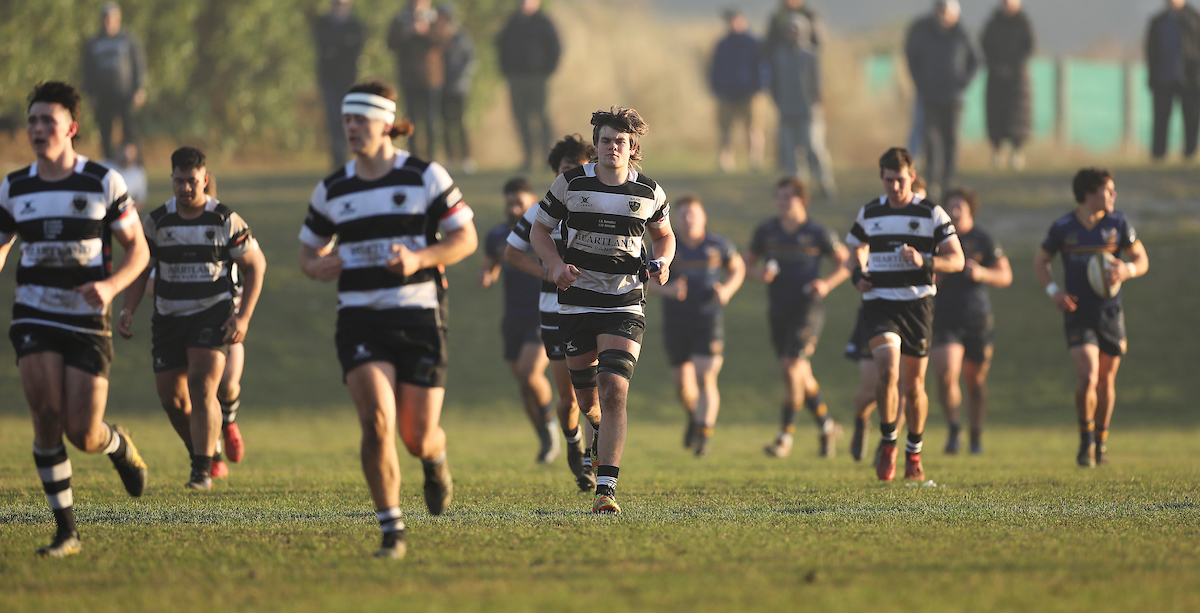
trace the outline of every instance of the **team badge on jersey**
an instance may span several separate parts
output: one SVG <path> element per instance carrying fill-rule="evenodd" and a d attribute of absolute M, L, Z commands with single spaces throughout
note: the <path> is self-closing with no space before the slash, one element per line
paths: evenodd
<path fill-rule="evenodd" d="M 632 200 L 627 203 L 631 212 L 636 212 L 640 210 L 641 205 L 640 201 Z"/>
<path fill-rule="evenodd" d="M 913 220 L 908 223 L 910 229 L 914 231 L 918 230 L 920 226 L 919 222 L 915 220 Z"/>
<path fill-rule="evenodd" d="M 1115 228 L 1103 228 L 1100 233 L 1102 239 L 1107 243 L 1116 243 L 1118 239 L 1118 230 Z"/>
<path fill-rule="evenodd" d="M 205 236 L 207 240 L 213 240 L 215 237 L 215 230 L 213 229 L 209 229 L 205 231 Z"/>
<path fill-rule="evenodd" d="M 72 201 L 72 204 L 76 212 L 83 212 L 87 208 L 88 202 L 85 196 L 81 195 L 76 195 Z"/>
<path fill-rule="evenodd" d="M 403 207 L 407 199 L 406 193 L 402 191 L 398 191 L 393 194 L 392 200 L 395 206 L 399 207 Z"/>

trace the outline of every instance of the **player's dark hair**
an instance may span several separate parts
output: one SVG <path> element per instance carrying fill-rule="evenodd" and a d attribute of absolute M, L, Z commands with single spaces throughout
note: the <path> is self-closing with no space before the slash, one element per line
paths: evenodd
<path fill-rule="evenodd" d="M 947 193 L 944 198 L 944 202 L 948 204 L 952 199 L 957 198 L 962 200 L 968 207 L 973 218 L 977 215 L 980 202 L 978 195 L 970 189 L 964 187 L 960 187 L 952 190 Z"/>
<path fill-rule="evenodd" d="M 580 161 L 580 165 L 589 161 L 595 157 L 595 147 L 590 143 L 586 142 L 580 134 L 572 134 L 566 136 L 557 142 L 551 149 L 548 156 L 548 163 L 552 172 L 557 174 L 559 168 L 564 160 Z"/>
<path fill-rule="evenodd" d="M 1076 202 L 1080 204 L 1085 202 L 1087 195 L 1095 192 L 1105 186 L 1107 182 L 1113 179 L 1111 172 L 1106 169 L 1093 167 L 1080 169 L 1073 179 L 1073 191 Z"/>
<path fill-rule="evenodd" d="M 59 81 L 38 82 L 28 97 L 27 113 L 34 104 L 39 102 L 60 104 L 68 112 L 73 122 L 78 123 L 80 117 L 81 97 L 77 90 L 70 84 Z M 72 141 L 78 140 L 79 135 L 78 130 Z"/>
<path fill-rule="evenodd" d="M 693 206 L 698 207 L 702 210 L 704 210 L 703 204 L 699 196 L 693 193 L 687 193 L 677 199 L 674 204 L 675 208 L 680 208 L 688 206 Z"/>
<path fill-rule="evenodd" d="M 506 195 L 515 193 L 528 192 L 532 193 L 532 186 L 529 180 L 524 177 L 515 177 L 507 180 L 503 187 L 503 193 Z"/>
<path fill-rule="evenodd" d="M 189 170 L 194 170 L 206 167 L 206 156 L 202 151 L 194 147 L 186 146 L 177 149 L 171 156 L 171 164 L 172 169 Z"/>
<path fill-rule="evenodd" d="M 392 101 L 397 102 L 397 92 L 382 80 L 371 80 L 358 83 L 350 88 L 346 93 L 367 93 L 380 96 Z M 414 125 L 407 119 L 402 118 L 398 115 L 389 134 L 390 138 L 395 138 L 412 136 L 415 130 Z"/>
<path fill-rule="evenodd" d="M 642 159 L 642 152 L 639 144 L 640 138 L 648 132 L 648 125 L 635 109 L 618 106 L 612 106 L 609 111 L 597 111 L 593 113 L 590 123 L 593 127 L 593 145 L 597 145 L 600 132 L 604 127 L 609 127 L 618 132 L 630 135 L 631 148 L 630 162 L 635 168 L 640 168 L 639 163 Z"/>
<path fill-rule="evenodd" d="M 913 159 L 908 150 L 902 147 L 893 147 L 886 151 L 879 160 L 879 164 L 881 175 L 884 171 L 889 170 L 902 173 L 906 170 L 915 168 Z"/>
<path fill-rule="evenodd" d="M 786 187 L 790 187 L 795 195 L 799 197 L 806 206 L 809 202 L 810 196 L 810 190 L 806 183 L 798 177 L 792 176 L 781 178 L 776 184 L 776 190 Z"/>
<path fill-rule="evenodd" d="M 911 188 L 914 193 L 918 191 L 927 192 L 927 184 L 925 180 L 922 176 L 918 175 L 913 180 Z"/>

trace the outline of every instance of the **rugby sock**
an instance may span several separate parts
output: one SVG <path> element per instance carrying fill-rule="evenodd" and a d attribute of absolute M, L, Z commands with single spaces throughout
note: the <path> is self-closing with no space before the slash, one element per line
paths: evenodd
<path fill-rule="evenodd" d="M 104 425 L 109 429 L 109 440 L 102 452 L 112 458 L 117 458 L 122 457 L 125 453 L 127 448 L 127 444 L 125 439 L 116 428 L 116 427 L 104 421 Z"/>
<path fill-rule="evenodd" d="M 213 461 L 214 463 L 222 460 L 223 444 L 222 438 L 218 437 L 217 443 L 216 450 L 213 456 Z"/>
<path fill-rule="evenodd" d="M 961 428 L 960 424 L 956 422 L 951 422 L 948 424 L 949 428 L 949 439 L 957 441 L 959 439 Z"/>
<path fill-rule="evenodd" d="M 981 443 L 981 439 L 982 433 L 980 429 L 971 428 L 970 433 L 970 441 L 973 446 L 979 446 Z"/>
<path fill-rule="evenodd" d="M 77 532 L 73 511 L 73 498 L 71 486 L 72 467 L 63 444 L 51 449 L 42 448 L 34 444 L 33 449 L 35 464 L 49 504 L 53 513 L 59 534 L 72 534 Z"/>
<path fill-rule="evenodd" d="M 896 442 L 898 437 L 896 432 L 897 428 L 897 424 L 894 420 L 893 422 L 881 422 L 880 427 L 880 431 L 883 442 Z"/>
<path fill-rule="evenodd" d="M 240 406 L 240 397 L 230 402 L 220 402 L 222 417 L 222 425 L 227 426 L 235 422 L 237 416 L 237 412 Z"/>
<path fill-rule="evenodd" d="M 1097 443 L 1102 444 L 1106 444 L 1108 435 L 1108 428 L 1101 427 L 1097 427 L 1095 431 L 1095 439 Z"/>
<path fill-rule="evenodd" d="M 829 420 L 828 409 L 819 390 L 817 393 L 806 398 L 804 402 L 807 408 L 812 412 L 818 428 L 823 430 L 826 424 Z"/>
<path fill-rule="evenodd" d="M 396 532 L 403 532 L 405 528 L 400 507 L 392 507 L 384 510 L 377 511 L 377 517 L 381 532 L 385 534 Z"/>
<path fill-rule="evenodd" d="M 701 436 L 707 439 L 711 437 L 714 431 L 714 427 L 710 426 L 706 426 L 701 429 Z"/>
<path fill-rule="evenodd" d="M 596 494 L 612 496 L 615 495 L 615 488 L 617 483 L 619 471 L 619 467 L 608 465 L 600 465 L 597 471 L 597 483 Z"/>
<path fill-rule="evenodd" d="M 446 452 L 444 449 L 437 457 L 432 460 L 421 459 L 424 474 L 426 479 L 433 477 L 438 466 L 444 463 L 446 459 Z"/>
<path fill-rule="evenodd" d="M 191 457 L 191 465 L 193 473 L 201 473 L 211 476 L 213 457 L 205 455 L 197 455 L 193 454 Z"/>
<path fill-rule="evenodd" d="M 921 453 L 923 444 L 923 433 L 915 433 L 909 432 L 907 436 L 906 453 L 911 454 L 917 454 Z"/>
<path fill-rule="evenodd" d="M 856 427 L 865 431 L 868 426 L 868 421 L 869 421 L 867 417 L 855 417 Z"/>
<path fill-rule="evenodd" d="M 577 427 L 572 430 L 568 430 L 565 426 L 562 429 L 564 436 L 568 443 L 575 444 L 580 442 L 582 438 L 581 428 Z"/>
<path fill-rule="evenodd" d="M 1079 427 L 1081 440 L 1081 445 L 1087 446 L 1095 443 L 1095 426 L 1093 420 L 1088 420 L 1086 421 L 1080 421 Z"/>
<path fill-rule="evenodd" d="M 783 404 L 781 407 L 781 433 L 786 434 L 791 434 L 795 429 L 795 416 L 798 408 L 790 404 Z"/>

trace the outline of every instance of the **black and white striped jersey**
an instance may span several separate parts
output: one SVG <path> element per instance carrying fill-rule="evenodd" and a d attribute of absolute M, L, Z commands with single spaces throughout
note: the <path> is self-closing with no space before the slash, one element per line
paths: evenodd
<path fill-rule="evenodd" d="M 234 298 L 237 293 L 237 281 L 232 270 L 235 266 L 233 260 L 258 248 L 248 226 L 240 216 L 210 196 L 202 213 L 194 219 L 185 219 L 179 215 L 175 197 L 147 215 L 142 223 L 151 253 L 151 266 L 155 276 L 155 310 L 158 315 L 179 316 L 197 313 Z"/>
<path fill-rule="evenodd" d="M 0 184 L 0 241 L 8 242 L 16 234 L 22 241 L 12 324 L 37 324 L 111 337 L 109 307 L 98 308 L 90 306 L 75 288 L 86 283 L 107 279 L 111 274 L 111 240 L 113 231 L 136 227 L 138 215 L 123 178 L 116 172 L 77 154 L 73 173 L 60 181 L 48 182 L 37 176 L 37 163 L 10 174 Z"/>
<path fill-rule="evenodd" d="M 540 206 L 532 206 L 525 213 L 507 237 L 507 243 L 522 252 L 531 252 L 530 231 L 540 209 Z M 544 314 L 558 314 L 559 310 L 557 287 L 554 283 L 543 279 L 541 285 L 539 296 L 539 311 Z M 565 251 L 565 243 L 562 238 L 563 230 L 557 229 L 552 235 L 561 257 Z"/>
<path fill-rule="evenodd" d="M 442 275 L 438 268 L 428 268 L 406 277 L 388 271 L 385 264 L 395 257 L 393 246 L 402 245 L 415 252 L 439 241 L 440 232 L 454 231 L 471 222 L 473 214 L 447 172 L 440 164 L 412 157 L 407 151 L 397 151 L 393 169 L 379 180 L 366 181 L 356 176 L 356 162 L 352 161 L 320 182 L 314 190 L 305 222 L 299 237 L 303 244 L 318 250 L 326 248 L 337 239 L 337 253 L 345 263 L 338 281 L 339 309 L 399 310 L 398 316 L 413 325 L 441 325 L 440 309 L 443 296 Z"/>
<path fill-rule="evenodd" d="M 631 169 L 628 180 L 620 186 L 607 186 L 595 176 L 595 163 L 589 163 L 558 176 L 540 205 L 536 218 L 539 223 L 554 229 L 565 220 L 566 229 L 564 261 L 580 269 L 580 276 L 570 288 L 559 292 L 560 313 L 619 312 L 643 314 L 644 288 L 639 276 L 644 265 L 642 257 L 645 228 L 669 226 L 669 208 L 664 191 L 655 181 Z"/>
<path fill-rule="evenodd" d="M 937 294 L 932 270 L 926 270 L 904 261 L 899 252 L 906 245 L 912 246 L 927 260 L 933 256 L 938 246 L 956 234 L 951 218 L 940 206 L 916 196 L 909 205 L 899 208 L 889 206 L 886 195 L 862 207 L 852 228 L 846 238 L 846 243 L 852 248 L 869 245 L 868 269 L 872 289 L 862 295 L 864 300 L 882 299 L 896 301 L 909 301 Z"/>

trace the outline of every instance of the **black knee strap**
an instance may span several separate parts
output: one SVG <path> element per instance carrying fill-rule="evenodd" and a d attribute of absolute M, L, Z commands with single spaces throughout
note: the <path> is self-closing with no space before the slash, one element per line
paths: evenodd
<path fill-rule="evenodd" d="M 582 370 L 569 369 L 569 372 L 573 388 L 578 389 L 588 389 L 597 387 L 597 366 L 590 366 Z"/>
<path fill-rule="evenodd" d="M 608 349 L 599 353 L 598 360 L 598 371 L 613 374 L 621 377 L 627 380 L 631 380 L 637 360 L 637 358 L 630 353 L 622 350 L 612 349 Z"/>

